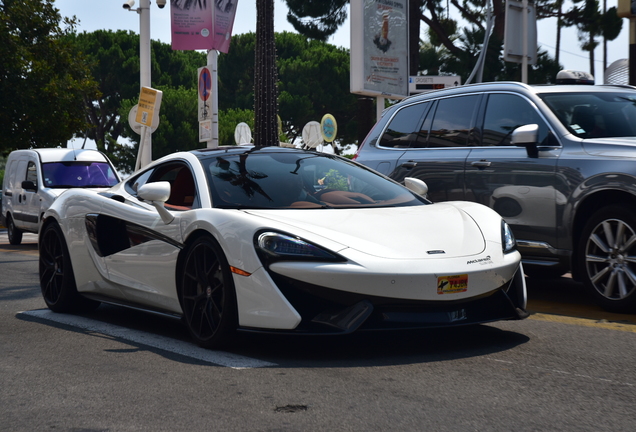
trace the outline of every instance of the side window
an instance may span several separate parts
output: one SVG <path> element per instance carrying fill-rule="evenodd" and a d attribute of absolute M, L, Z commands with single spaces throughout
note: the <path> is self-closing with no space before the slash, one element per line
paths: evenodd
<path fill-rule="evenodd" d="M 171 163 L 159 166 L 147 171 L 136 177 L 130 180 L 126 184 L 126 190 L 136 197 L 138 188 L 147 183 L 162 181 L 168 181 L 171 186 L 171 193 L 166 205 L 172 210 L 188 210 L 194 207 L 200 206 L 197 196 L 194 178 L 188 166 L 183 163 Z"/>
<path fill-rule="evenodd" d="M 468 139 L 470 134 L 479 100 L 479 95 L 471 95 L 467 96 L 448 98 L 439 100 L 432 123 L 428 143 L 428 147 L 464 147 L 468 145 Z"/>
<path fill-rule="evenodd" d="M 134 196 L 137 196 L 137 192 L 140 187 L 148 182 L 148 180 L 154 171 L 154 169 L 151 169 L 127 181 L 125 185 L 125 188 L 127 192 Z"/>
<path fill-rule="evenodd" d="M 30 161 L 28 164 L 26 172 L 26 176 L 25 180 L 28 181 L 32 181 L 37 187 L 38 183 L 38 180 L 37 167 L 34 162 Z"/>
<path fill-rule="evenodd" d="M 14 183 L 16 179 L 16 175 L 18 166 L 18 162 L 16 160 L 12 160 L 8 168 L 5 172 L 4 183 L 7 189 L 12 191 L 15 186 Z"/>
<path fill-rule="evenodd" d="M 417 139 L 417 133 L 420 127 L 422 117 L 427 108 L 430 103 L 420 103 L 418 104 L 410 105 L 399 110 L 394 116 L 381 137 L 379 145 L 382 147 L 407 148 L 412 147 Z"/>
<path fill-rule="evenodd" d="M 534 107 L 526 100 L 516 95 L 508 94 L 490 94 L 488 100 L 484 119 L 483 136 L 483 146 L 509 146 L 512 133 L 517 127 L 528 124 L 539 124 L 539 129 L 538 143 L 542 143 L 548 137 L 549 129 Z"/>

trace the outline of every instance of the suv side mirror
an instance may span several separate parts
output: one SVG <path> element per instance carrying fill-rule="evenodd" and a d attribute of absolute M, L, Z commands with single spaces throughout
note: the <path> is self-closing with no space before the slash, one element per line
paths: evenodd
<path fill-rule="evenodd" d="M 526 147 L 527 152 L 529 157 L 533 158 L 537 158 L 538 156 L 537 140 L 539 127 L 537 124 L 527 124 L 517 128 L 512 132 L 511 139 L 511 144 L 513 145 Z"/>
<path fill-rule="evenodd" d="M 26 190 L 33 191 L 37 191 L 37 187 L 34 183 L 33 181 L 23 181 L 21 184 L 22 188 Z"/>

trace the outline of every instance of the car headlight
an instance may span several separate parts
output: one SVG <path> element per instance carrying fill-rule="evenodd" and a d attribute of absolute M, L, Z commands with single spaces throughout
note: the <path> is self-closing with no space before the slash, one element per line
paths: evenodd
<path fill-rule="evenodd" d="M 516 241 L 511 229 L 509 225 L 508 225 L 503 219 L 501 223 L 502 231 L 501 229 L 502 235 L 502 247 L 504 253 L 508 253 L 512 252 L 516 250 Z"/>
<path fill-rule="evenodd" d="M 299 238 L 290 235 L 272 231 L 266 231 L 255 234 L 255 248 L 260 258 L 266 263 L 283 260 L 333 261 L 346 261 L 342 256 Z"/>

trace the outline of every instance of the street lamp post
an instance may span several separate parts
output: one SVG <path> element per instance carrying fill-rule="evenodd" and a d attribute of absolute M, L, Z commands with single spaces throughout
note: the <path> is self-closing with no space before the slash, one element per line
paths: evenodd
<path fill-rule="evenodd" d="M 124 9 L 138 13 L 140 20 L 140 89 L 143 87 L 151 87 L 151 64 L 150 31 L 150 0 L 140 0 L 140 6 L 136 9 L 131 9 L 134 5 L 134 0 L 128 0 L 123 5 Z M 151 128 L 142 125 L 140 142 L 135 169 L 136 170 L 149 164 L 152 160 L 152 149 Z M 165 5 L 165 1 L 158 1 L 158 3 Z"/>

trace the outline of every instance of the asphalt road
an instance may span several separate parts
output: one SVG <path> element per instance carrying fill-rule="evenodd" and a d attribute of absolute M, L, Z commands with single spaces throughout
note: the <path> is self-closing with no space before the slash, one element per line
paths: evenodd
<path fill-rule="evenodd" d="M 456 329 L 399 333 L 363 334 L 332 338 L 243 335 L 225 352 L 202 351 L 189 342 L 187 332 L 179 322 L 120 308 L 101 306 L 95 313 L 79 318 L 47 312 L 38 288 L 36 236 L 26 235 L 24 244 L 16 248 L 6 244 L 6 233 L 0 232 L 0 431 L 499 431 L 636 431 L 636 315 L 611 315 L 595 307 L 569 278 L 537 282 L 529 279 L 530 319 Z"/>

